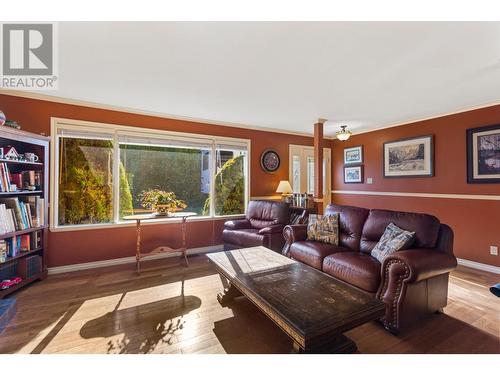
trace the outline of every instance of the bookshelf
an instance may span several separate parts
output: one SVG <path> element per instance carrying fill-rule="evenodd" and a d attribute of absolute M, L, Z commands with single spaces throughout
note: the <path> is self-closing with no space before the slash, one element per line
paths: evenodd
<path fill-rule="evenodd" d="M 39 157 L 37 161 L 5 159 L 0 151 L 0 179 L 4 178 L 0 184 L 0 251 L 8 249 L 7 257 L 0 255 L 0 283 L 7 276 L 12 280 L 19 276 L 18 282 L 5 289 L 0 289 L 0 299 L 38 280 L 45 278 L 47 274 L 47 261 L 48 209 L 49 203 L 48 189 L 49 141 L 48 137 L 11 128 L 4 126 L 0 126 L 0 146 L 4 151 L 13 146 L 18 154 L 32 153 Z M 12 184 L 19 185 L 16 190 L 12 192 Z M 6 174 L 10 177 L 7 181 Z"/>

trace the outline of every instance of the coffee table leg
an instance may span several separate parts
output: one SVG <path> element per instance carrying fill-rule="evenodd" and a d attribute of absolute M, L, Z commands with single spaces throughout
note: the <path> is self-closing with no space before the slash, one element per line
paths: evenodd
<path fill-rule="evenodd" d="M 226 306 L 228 304 L 232 301 L 237 297 L 242 295 L 240 291 L 224 277 L 221 274 L 220 276 L 223 286 L 223 291 L 218 293 L 217 295 L 217 299 L 222 306 Z"/>
<path fill-rule="evenodd" d="M 324 343 L 318 346 L 314 346 L 305 348 L 302 348 L 297 342 L 293 342 L 292 354 L 349 354 L 357 352 L 357 347 L 355 343 L 344 335 L 338 335 L 330 341 Z"/>

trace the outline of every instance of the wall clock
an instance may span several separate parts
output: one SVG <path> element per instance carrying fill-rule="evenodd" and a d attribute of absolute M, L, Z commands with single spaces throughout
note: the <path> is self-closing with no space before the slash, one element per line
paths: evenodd
<path fill-rule="evenodd" d="M 261 166 L 266 172 L 273 173 L 279 168 L 280 164 L 280 158 L 278 154 L 275 150 L 270 149 L 266 149 L 261 155 Z"/>

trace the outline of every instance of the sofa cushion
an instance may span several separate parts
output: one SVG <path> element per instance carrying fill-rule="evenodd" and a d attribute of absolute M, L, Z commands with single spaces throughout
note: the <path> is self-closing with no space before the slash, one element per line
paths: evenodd
<path fill-rule="evenodd" d="M 374 258 L 369 255 L 357 252 L 339 252 L 325 257 L 323 264 L 323 271 L 332 276 L 373 294 L 376 292 L 381 282 L 381 264 Z"/>
<path fill-rule="evenodd" d="M 339 242 L 338 226 L 338 214 L 326 215 L 325 216 L 321 215 L 312 214 L 309 215 L 307 231 L 307 239 L 312 241 L 316 241 L 331 244 L 337 246 Z"/>
<path fill-rule="evenodd" d="M 339 214 L 339 246 L 345 247 L 354 251 L 359 251 L 359 247 L 364 224 L 369 213 L 368 209 L 358 207 L 330 204 L 325 210 L 324 215 Z"/>
<path fill-rule="evenodd" d="M 409 231 L 415 232 L 415 239 L 414 246 L 421 248 L 435 248 L 439 232 L 440 224 L 439 220 L 434 216 L 426 214 L 373 209 L 370 212 L 364 225 L 360 245 L 360 252 L 369 253 L 379 241 L 389 223 L 393 223 L 400 228 Z"/>
<path fill-rule="evenodd" d="M 289 256 L 299 261 L 315 268 L 321 271 L 322 267 L 323 259 L 327 256 L 339 252 L 348 251 L 348 249 L 333 245 L 320 242 L 312 241 L 299 241 L 293 243 L 290 248 Z"/>
<path fill-rule="evenodd" d="M 414 239 L 414 232 L 406 231 L 398 227 L 391 222 L 387 227 L 379 242 L 375 246 L 371 252 L 371 256 L 378 260 L 381 264 L 385 258 L 399 250 L 404 249 L 411 245 Z"/>
<path fill-rule="evenodd" d="M 262 200 L 249 201 L 246 214 L 246 219 L 250 221 L 252 228 L 261 229 L 271 225 L 280 224 L 287 225 L 290 217 L 290 206 L 288 203 Z"/>
<path fill-rule="evenodd" d="M 263 244 L 264 235 L 259 234 L 259 229 L 239 229 L 235 230 L 225 229 L 224 228 L 222 238 L 224 243 L 226 243 L 237 246 L 242 247 L 248 247 L 264 245 Z"/>

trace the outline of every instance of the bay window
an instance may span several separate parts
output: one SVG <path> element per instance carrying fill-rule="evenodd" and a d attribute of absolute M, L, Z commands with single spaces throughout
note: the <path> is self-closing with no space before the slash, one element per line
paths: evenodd
<path fill-rule="evenodd" d="M 53 119 L 53 130 L 54 143 L 52 176 L 53 186 L 52 228 L 60 228 L 80 226 L 120 224 L 127 215 L 151 213 L 141 205 L 140 194 L 151 189 L 157 189 L 173 192 L 188 205 L 184 211 L 195 212 L 200 217 L 211 217 L 244 214 L 248 198 L 248 162 L 249 140 L 205 136 L 91 123 L 69 120 Z"/>

